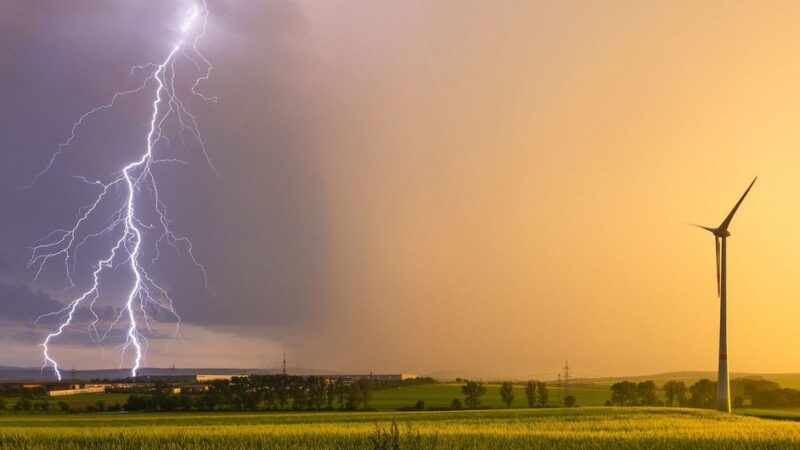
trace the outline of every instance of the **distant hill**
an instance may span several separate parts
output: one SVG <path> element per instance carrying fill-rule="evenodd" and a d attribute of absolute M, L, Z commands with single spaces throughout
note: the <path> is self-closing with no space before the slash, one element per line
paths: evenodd
<path fill-rule="evenodd" d="M 215 374 L 235 375 L 242 374 L 275 374 L 280 373 L 281 369 L 257 369 L 223 368 L 143 368 L 138 371 L 140 376 Z M 16 367 L 0 366 L 0 381 L 10 381 L 27 380 L 31 381 L 56 380 L 55 375 L 50 367 L 43 370 L 38 367 Z M 103 379 L 123 379 L 130 376 L 130 369 L 95 369 L 91 370 L 75 370 L 74 378 L 80 380 Z M 289 374 L 317 375 L 322 372 L 306 369 L 294 369 L 288 368 Z M 72 370 L 61 368 L 62 377 L 66 379 L 73 378 Z"/>
<path fill-rule="evenodd" d="M 677 371 L 645 375 L 597 377 L 578 377 L 570 379 L 570 385 L 608 385 L 625 380 L 636 382 L 650 380 L 660 385 L 669 380 L 683 381 L 690 384 L 702 378 L 716 380 L 717 375 L 715 371 Z M 552 375 L 546 376 L 510 376 L 494 375 L 489 373 L 445 371 L 438 371 L 424 374 L 440 381 L 452 381 L 457 378 L 478 379 L 489 382 L 508 380 L 513 381 L 523 381 L 531 379 L 538 379 L 546 381 L 551 384 L 555 384 L 558 380 L 552 379 Z M 765 379 L 779 383 L 782 387 L 795 388 L 800 388 L 800 373 L 759 373 L 731 372 L 730 379 L 743 378 Z"/>
<path fill-rule="evenodd" d="M 687 383 L 692 383 L 700 379 L 704 378 L 716 380 L 717 376 L 716 371 L 680 371 L 678 372 L 671 372 L 648 375 L 621 377 L 579 378 L 571 379 L 571 383 L 576 384 L 611 384 L 622 380 L 635 381 L 654 380 L 658 385 L 670 380 L 683 381 Z M 730 379 L 742 378 L 765 379 L 779 383 L 783 387 L 796 388 L 800 387 L 800 373 L 762 373 L 730 372 Z"/>

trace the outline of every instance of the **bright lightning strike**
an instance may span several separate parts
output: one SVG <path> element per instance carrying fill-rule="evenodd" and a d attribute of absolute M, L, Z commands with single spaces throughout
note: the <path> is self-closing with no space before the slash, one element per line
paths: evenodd
<path fill-rule="evenodd" d="M 179 252 L 183 250 L 206 278 L 205 268 L 195 258 L 191 241 L 171 231 L 166 205 L 160 200 L 157 178 L 151 169 L 158 164 L 185 163 L 179 159 L 159 155 L 160 144 L 170 145 L 165 129 L 168 123 L 174 124 L 182 141 L 186 132 L 196 141 L 211 169 L 216 171 L 208 156 L 195 116 L 190 113 L 176 87 L 176 62 L 183 58 L 194 67 L 195 75 L 191 80 L 190 96 L 197 96 L 203 100 L 216 102 L 216 97 L 208 97 L 199 91 L 199 85 L 210 77 L 212 66 L 198 49 L 198 42 L 204 37 L 209 13 L 205 0 L 201 0 L 189 9 L 179 24 L 180 37 L 162 61 L 133 67 L 130 75 L 141 72 L 147 74 L 137 88 L 114 93 L 109 102 L 85 113 L 72 125 L 70 136 L 60 144 L 48 163 L 34 178 L 32 186 L 53 167 L 59 157 L 73 142 L 89 117 L 114 107 L 121 98 L 153 90 L 145 143 L 140 154 L 120 166 L 119 170 L 107 180 L 94 180 L 79 175 L 75 178 L 97 190 L 93 200 L 82 206 L 72 227 L 55 230 L 33 245 L 29 266 L 35 270 L 34 279 L 38 279 L 44 267 L 51 262 L 62 262 L 68 289 L 76 288 L 74 273 L 78 251 L 89 241 L 105 244 L 105 255 L 93 264 L 90 285 L 61 309 L 39 317 L 37 322 L 47 317 L 55 317 L 59 322 L 58 327 L 46 336 L 41 344 L 44 359 L 42 369 L 51 366 L 57 378 L 61 380 L 59 365 L 53 353 L 53 344 L 73 323 L 79 308 L 85 308 L 94 319 L 87 328 L 91 338 L 99 344 L 121 323 L 126 327 L 124 342 L 120 347 L 120 362 L 124 362 L 126 351 L 134 354 L 131 375 L 135 377 L 142 364 L 147 345 L 146 330 L 151 330 L 152 313 L 167 313 L 175 319 L 177 336 L 180 319 L 169 294 L 148 272 L 159 258 L 161 245 L 168 244 Z M 124 304 L 111 322 L 104 327 L 94 305 L 101 299 L 102 276 L 120 267 L 125 267 L 132 279 L 130 287 L 125 289 Z M 100 229 L 93 229 L 92 223 L 97 220 L 104 221 Z M 152 255 L 145 256 L 145 246 L 152 249 Z M 106 216 L 102 216 L 105 209 L 112 211 Z M 148 221 L 148 210 L 154 219 Z"/>

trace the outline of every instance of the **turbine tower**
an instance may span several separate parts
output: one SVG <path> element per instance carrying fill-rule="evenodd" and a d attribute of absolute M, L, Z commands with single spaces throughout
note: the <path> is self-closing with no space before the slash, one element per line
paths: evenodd
<path fill-rule="evenodd" d="M 716 409 L 720 411 L 731 412 L 729 377 L 727 358 L 727 345 L 726 280 L 726 241 L 730 234 L 728 228 L 737 210 L 757 179 L 756 176 L 749 186 L 719 227 L 713 228 L 695 225 L 710 232 L 714 235 L 716 248 L 716 269 L 718 294 L 720 301 L 719 359 L 718 369 Z"/>

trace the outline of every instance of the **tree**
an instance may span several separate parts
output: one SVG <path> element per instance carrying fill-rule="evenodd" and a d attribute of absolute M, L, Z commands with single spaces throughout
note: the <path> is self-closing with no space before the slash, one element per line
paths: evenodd
<path fill-rule="evenodd" d="M 310 408 L 310 403 L 308 400 L 308 392 L 306 387 L 302 380 L 296 380 L 296 378 L 292 384 L 291 392 L 292 404 L 292 409 L 297 410 L 304 409 L 308 405 Z"/>
<path fill-rule="evenodd" d="M 502 400 L 506 405 L 507 408 L 510 408 L 510 406 L 513 401 L 515 396 L 513 392 L 513 386 L 511 382 L 503 382 L 500 388 L 500 395 Z"/>
<path fill-rule="evenodd" d="M 636 398 L 638 404 L 645 406 L 654 406 L 659 404 L 659 400 L 656 394 L 656 386 L 654 382 L 650 380 L 641 382 L 636 385 L 636 390 L 635 394 Z"/>
<path fill-rule="evenodd" d="M 181 393 L 179 397 L 179 401 L 180 407 L 182 410 L 187 411 L 191 410 L 194 404 L 193 397 L 190 395 L 185 393 Z"/>
<path fill-rule="evenodd" d="M 203 397 L 203 405 L 205 409 L 211 410 L 215 410 L 219 408 L 221 401 L 221 395 L 217 389 L 210 389 Z"/>
<path fill-rule="evenodd" d="M 275 384 L 275 395 L 279 403 L 280 409 L 284 409 L 288 401 L 290 393 L 290 385 L 289 376 L 284 374 L 276 375 Z"/>
<path fill-rule="evenodd" d="M 463 406 L 461 400 L 458 398 L 454 398 L 451 403 L 451 407 L 452 409 L 459 410 L 463 408 Z"/>
<path fill-rule="evenodd" d="M 360 399 L 364 406 L 364 409 L 368 409 L 368 405 L 372 398 L 372 394 L 373 388 L 372 380 L 368 378 L 359 378 L 355 383 L 356 386 L 359 392 Z"/>
<path fill-rule="evenodd" d="M 614 383 L 611 387 L 612 394 L 611 399 L 612 404 L 623 406 L 634 405 L 636 398 L 636 384 L 629 381 L 621 381 L 623 382 Z"/>
<path fill-rule="evenodd" d="M 360 392 L 355 383 L 353 383 L 346 387 L 345 394 L 345 405 L 346 409 L 351 410 L 357 409 L 361 401 L 360 398 Z"/>
<path fill-rule="evenodd" d="M 465 396 L 465 402 L 469 408 L 477 408 L 480 404 L 480 398 L 485 394 L 486 390 L 482 382 L 474 381 L 467 381 L 465 385 L 460 389 Z"/>
<path fill-rule="evenodd" d="M 777 391 L 781 389 L 779 384 L 774 382 L 758 379 L 745 379 L 739 378 L 731 381 L 731 390 L 732 394 L 750 398 L 752 404 L 754 398 L 764 392 L 773 391 Z"/>
<path fill-rule="evenodd" d="M 123 407 L 125 411 L 139 411 L 148 409 L 150 407 L 149 403 L 149 399 L 144 395 L 130 395 L 125 403 Z M 62 411 L 64 408 L 62 405 Z"/>
<path fill-rule="evenodd" d="M 335 388 L 336 394 L 338 398 L 339 404 L 339 409 L 344 409 L 346 404 L 345 400 L 346 392 L 347 390 L 341 377 L 337 377 L 335 384 Z"/>
<path fill-rule="evenodd" d="M 792 389 L 787 389 L 782 389 L 756 392 L 753 396 L 752 401 L 752 406 L 757 407 L 768 407 L 772 408 L 791 407 L 795 407 L 800 406 L 800 391 Z"/>
<path fill-rule="evenodd" d="M 667 406 L 673 406 L 674 402 L 677 401 L 678 406 L 685 406 L 687 398 L 686 396 L 687 388 L 684 382 L 680 381 L 676 381 L 672 380 L 664 384 L 663 389 L 665 393 Z"/>
<path fill-rule="evenodd" d="M 336 387 L 334 381 L 329 379 L 326 385 L 326 404 L 328 409 L 333 409 L 333 404 L 336 397 Z"/>
<path fill-rule="evenodd" d="M 32 403 L 25 397 L 23 397 L 18 400 L 18 402 L 14 405 L 13 409 L 16 411 L 27 411 L 31 409 L 32 407 Z"/>
<path fill-rule="evenodd" d="M 564 405 L 567 407 L 571 407 L 576 406 L 576 399 L 574 395 L 569 395 L 564 398 Z"/>
<path fill-rule="evenodd" d="M 529 407 L 532 408 L 536 405 L 536 395 L 537 381 L 530 380 L 526 383 L 525 388 L 525 394 L 527 401 Z"/>
<path fill-rule="evenodd" d="M 707 379 L 701 379 L 688 388 L 691 396 L 689 403 L 692 406 L 700 408 L 713 408 L 716 397 L 716 382 L 713 382 Z"/>
<path fill-rule="evenodd" d="M 308 387 L 309 399 L 309 407 L 314 407 L 321 410 L 325 402 L 326 390 L 325 382 L 323 378 L 315 376 L 310 376 L 306 378 L 306 383 Z"/>
<path fill-rule="evenodd" d="M 537 388 L 539 403 L 542 407 L 547 407 L 549 400 L 549 394 L 547 388 L 546 382 L 537 382 Z"/>
<path fill-rule="evenodd" d="M 59 409 L 62 411 L 66 412 L 70 411 L 70 405 L 67 403 L 63 401 L 59 401 L 58 404 Z"/>

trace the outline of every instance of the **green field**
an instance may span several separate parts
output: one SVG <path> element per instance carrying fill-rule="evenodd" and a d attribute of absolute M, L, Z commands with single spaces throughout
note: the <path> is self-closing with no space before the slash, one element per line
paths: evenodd
<path fill-rule="evenodd" d="M 427 408 L 449 408 L 453 399 L 458 398 L 464 401 L 460 390 L 462 385 L 451 383 L 414 385 L 397 388 L 374 391 L 373 399 L 370 403 L 370 407 L 382 411 L 393 411 L 398 408 L 412 406 L 419 400 L 423 400 Z M 107 407 L 116 403 L 124 404 L 129 394 L 80 394 L 71 396 L 51 397 L 47 398 L 51 406 L 60 401 L 68 403 L 72 409 L 82 410 L 89 406 L 93 406 L 99 401 L 103 401 Z M 602 406 L 610 397 L 610 392 L 608 386 L 595 385 L 593 386 L 577 386 L 570 389 L 570 393 L 576 397 L 579 404 L 585 406 Z M 499 396 L 499 384 L 486 384 L 487 391 L 482 400 L 482 406 L 493 408 L 506 408 Z M 515 399 L 511 407 L 523 407 L 527 406 L 523 385 L 514 385 Z M 557 388 L 549 388 L 550 401 L 553 406 L 560 406 L 563 396 Z M 17 402 L 17 398 L 6 398 L 6 409 L 10 409 Z"/>
<path fill-rule="evenodd" d="M 372 412 L 270 412 L 92 413 L 66 414 L 55 411 L 46 412 L 0 413 L 0 448 L 87 449 L 113 447 L 117 449 L 221 448 L 320 448 L 324 449 L 389 448 L 475 449 L 570 448 L 800 448 L 800 409 L 769 410 L 744 408 L 731 415 L 697 409 L 599 407 L 610 397 L 609 386 L 601 384 L 572 386 L 570 392 L 584 408 L 525 408 L 524 385 L 515 385 L 514 409 L 506 409 L 499 397 L 499 385 L 489 383 L 482 404 L 487 410 L 396 412 L 396 408 L 413 405 L 422 399 L 428 408 L 448 408 L 453 398 L 462 398 L 459 384 L 443 383 L 411 386 L 375 391 L 370 407 L 379 410 Z M 79 410 L 103 400 L 107 405 L 124 402 L 127 394 L 85 394 L 50 399 L 52 403 L 62 400 Z M 550 389 L 551 402 L 555 407 L 563 395 L 556 389 Z M 397 423 L 398 435 L 392 436 L 392 423 Z"/>
<path fill-rule="evenodd" d="M 103 401 L 106 407 L 116 404 L 124 404 L 130 394 L 108 393 L 90 393 L 88 394 L 81 394 L 53 397 L 47 397 L 46 399 L 50 404 L 50 409 L 57 409 L 57 404 L 62 401 L 68 404 L 72 410 L 85 410 L 88 406 L 96 406 L 98 401 Z M 12 398 L 4 398 L 5 406 L 6 409 L 11 409 L 20 398 L 10 397 Z M 33 402 L 41 401 L 41 399 L 34 399 Z"/>
<path fill-rule="evenodd" d="M 374 400 L 369 405 L 377 410 L 392 411 L 399 407 L 414 405 L 419 400 L 424 400 L 426 407 L 439 408 L 450 407 L 453 399 L 458 398 L 463 401 L 463 396 L 460 389 L 463 384 L 447 383 L 399 387 L 394 389 L 374 391 Z M 576 397 L 578 404 L 585 406 L 602 406 L 610 397 L 609 386 L 599 385 L 584 385 L 570 388 L 570 394 Z M 497 408 L 505 408 L 499 394 L 500 384 L 486 384 L 486 393 L 482 398 L 482 406 Z M 512 407 L 526 407 L 527 403 L 523 385 L 514 384 L 514 391 L 515 397 Z M 561 406 L 564 389 L 549 388 L 550 401 L 553 406 Z"/>
<path fill-rule="evenodd" d="M 750 408 L 741 408 L 734 411 L 735 413 L 740 414 L 765 418 L 779 419 L 800 421 L 800 408 L 782 408 L 778 409 Z"/>
<path fill-rule="evenodd" d="M 398 448 L 436 448 L 440 449 L 605 448 L 798 448 L 800 444 L 800 423 L 721 414 L 711 411 L 664 408 L 557 408 L 443 412 L 301 413 L 131 413 L 63 415 L 0 415 L 0 448 L 94 449 L 101 448 L 130 449 L 209 448 L 311 448 L 328 449 L 391 448 L 391 435 L 387 442 L 381 442 L 376 427 L 386 432 L 393 421 L 398 423 Z"/>

